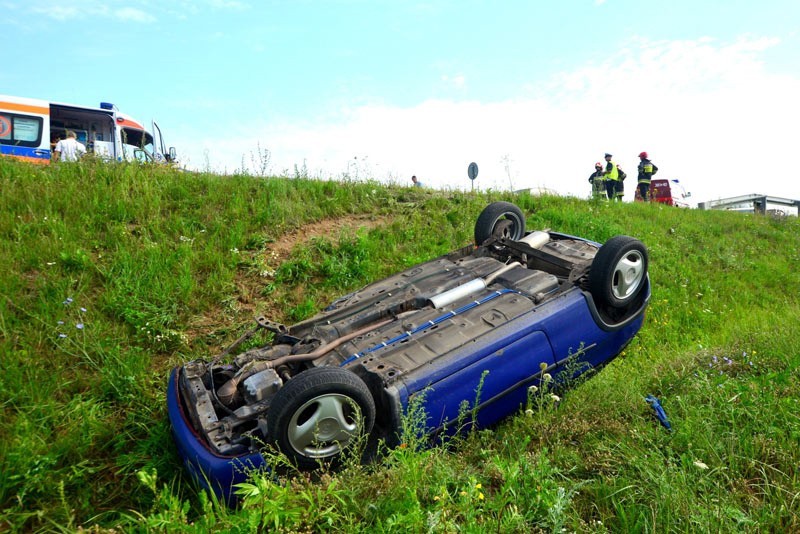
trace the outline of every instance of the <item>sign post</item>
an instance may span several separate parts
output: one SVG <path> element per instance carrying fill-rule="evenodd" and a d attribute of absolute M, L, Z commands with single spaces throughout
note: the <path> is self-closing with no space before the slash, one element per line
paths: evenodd
<path fill-rule="evenodd" d="M 472 190 L 474 193 L 474 181 L 476 178 L 478 174 L 478 165 L 474 162 L 473 162 L 469 164 L 468 169 L 468 176 L 471 181 L 472 185 Z"/>

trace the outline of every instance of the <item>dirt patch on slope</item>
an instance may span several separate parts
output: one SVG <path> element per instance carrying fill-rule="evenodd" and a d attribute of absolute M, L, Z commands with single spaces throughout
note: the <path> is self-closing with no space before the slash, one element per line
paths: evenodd
<path fill-rule="evenodd" d="M 272 280 L 271 273 L 252 270 L 239 270 L 235 280 L 236 293 L 226 307 L 221 307 L 201 317 L 197 317 L 187 332 L 190 340 L 206 339 L 205 344 L 217 345 L 216 349 L 220 350 L 235 338 L 229 331 L 242 325 L 259 314 L 274 320 L 282 320 L 284 313 L 279 304 L 263 294 L 264 287 Z M 370 215 L 350 215 L 342 217 L 326 219 L 304 225 L 285 233 L 256 254 L 267 255 L 265 263 L 272 269 L 276 269 L 289 258 L 294 247 L 320 237 L 327 237 L 334 241 L 344 232 L 356 233 L 361 229 L 370 229 L 388 223 L 392 217 L 377 217 Z"/>
<path fill-rule="evenodd" d="M 328 219 L 310 223 L 286 233 L 274 242 L 266 245 L 267 253 L 282 262 L 290 255 L 291 251 L 296 245 L 309 241 L 314 238 L 326 236 L 335 239 L 345 230 L 350 230 L 354 233 L 363 228 L 367 230 L 386 223 L 389 219 L 385 217 L 377 218 L 371 215 L 349 215 L 344 217 Z"/>

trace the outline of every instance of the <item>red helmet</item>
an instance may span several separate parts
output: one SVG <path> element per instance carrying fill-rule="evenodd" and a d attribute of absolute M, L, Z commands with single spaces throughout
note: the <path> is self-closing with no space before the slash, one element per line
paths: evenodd
<path fill-rule="evenodd" d="M 643 151 L 637 156 L 640 158 L 647 158 L 648 156 L 647 152 Z"/>
<path fill-rule="evenodd" d="M 595 167 L 601 167 L 602 169 L 602 164 L 600 162 L 596 162 L 595 165 Z"/>

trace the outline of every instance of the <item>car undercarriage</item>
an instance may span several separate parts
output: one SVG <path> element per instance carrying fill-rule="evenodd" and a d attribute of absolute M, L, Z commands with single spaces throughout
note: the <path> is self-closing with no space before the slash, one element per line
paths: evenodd
<path fill-rule="evenodd" d="M 272 441 L 300 463 L 312 468 L 317 460 L 336 456 L 358 431 L 375 432 L 389 438 L 398 427 L 405 403 L 415 392 L 408 384 L 436 383 L 436 377 L 470 365 L 478 347 L 514 337 L 524 318 L 551 315 L 572 292 L 588 302 L 594 323 L 611 332 L 641 314 L 647 299 L 640 286 L 646 283 L 646 254 L 639 241 L 620 235 L 610 250 L 583 239 L 546 231 L 524 232 L 524 217 L 515 205 L 500 202 L 488 206 L 476 223 L 476 243 L 391 276 L 341 298 L 310 319 L 288 327 L 259 316 L 256 325 L 273 333 L 272 343 L 230 357 L 233 346 L 212 360 L 194 360 L 182 366 L 178 380 L 182 407 L 192 427 L 215 455 L 230 456 L 252 453 Z"/>

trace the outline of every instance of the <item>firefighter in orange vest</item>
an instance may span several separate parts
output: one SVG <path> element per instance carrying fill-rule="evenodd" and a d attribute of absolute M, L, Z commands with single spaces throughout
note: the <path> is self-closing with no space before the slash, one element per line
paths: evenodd
<path fill-rule="evenodd" d="M 643 151 L 637 156 L 640 158 L 640 162 L 638 166 L 638 182 L 637 186 L 641 197 L 643 201 L 650 201 L 650 187 L 652 176 L 657 173 L 658 168 L 648 158 L 648 153 Z"/>

